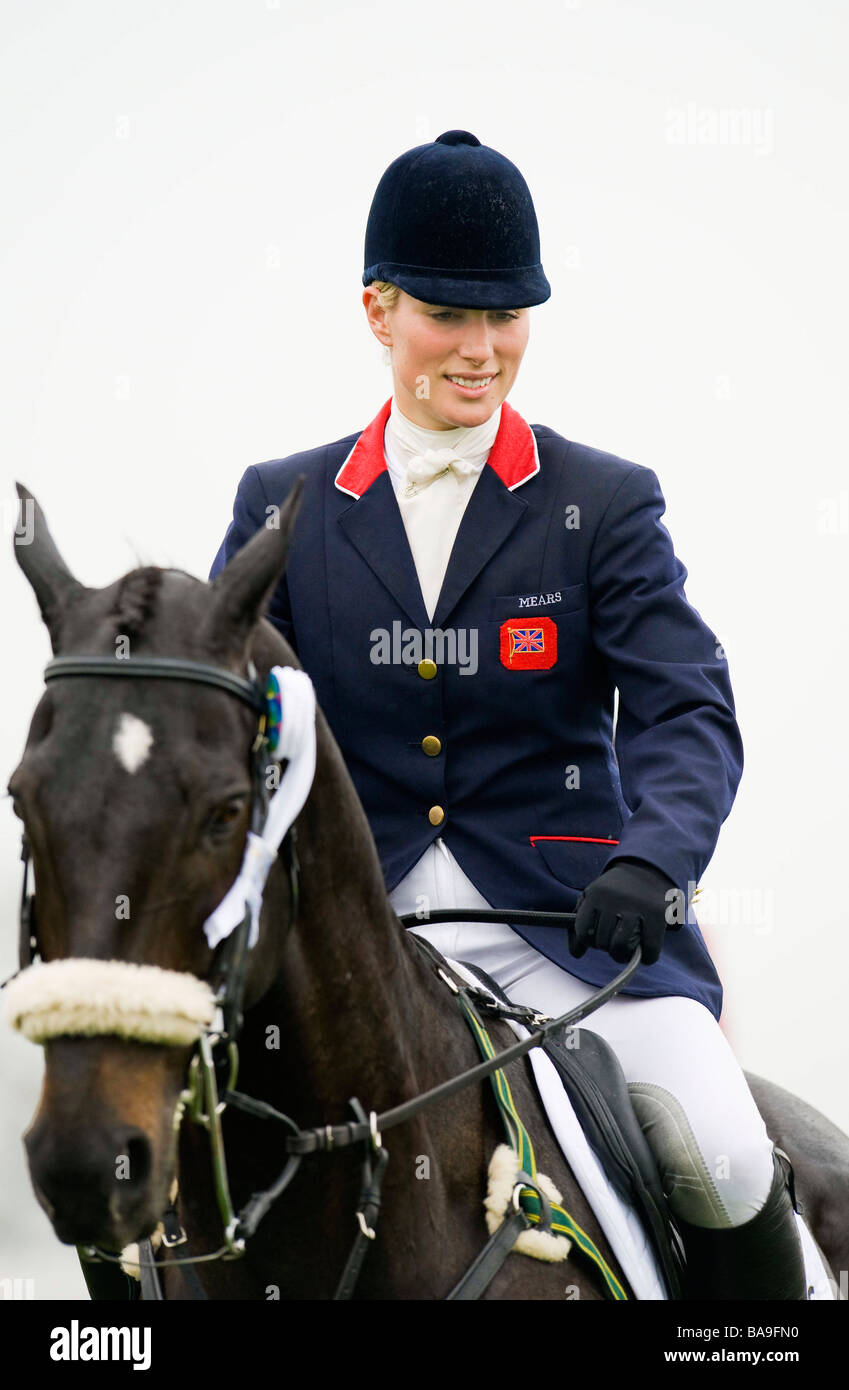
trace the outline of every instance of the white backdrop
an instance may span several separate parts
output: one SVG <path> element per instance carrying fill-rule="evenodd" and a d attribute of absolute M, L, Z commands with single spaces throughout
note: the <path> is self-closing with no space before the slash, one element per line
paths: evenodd
<path fill-rule="evenodd" d="M 844 717 L 849 490 L 843 411 L 847 363 L 846 12 L 839 0 L 777 4 L 764 0 L 492 0 L 485 6 L 314 3 L 220 0 L 79 0 L 73 5 L 5 0 L 0 47 L 2 183 L 2 583 L 5 654 L 0 740 L 3 786 L 22 750 L 50 647 L 30 589 L 11 556 L 16 477 L 37 494 L 68 564 L 87 585 L 107 584 L 138 563 L 176 565 L 204 578 L 229 520 L 237 481 L 247 465 L 332 440 L 367 425 L 392 388 L 360 301 L 364 224 L 377 180 L 396 155 L 453 127 L 466 128 L 519 164 L 535 199 L 552 299 L 531 312 L 531 342 L 510 401 L 527 419 L 655 469 L 668 503 L 665 521 L 689 573 L 687 596 L 725 644 L 747 757 L 742 785 L 705 878 L 700 917 L 727 989 L 723 1024 L 743 1065 L 799 1093 L 849 1130 L 844 1019 L 848 956 L 844 880 L 847 745 Z M 0 1277 L 30 1278 L 36 1299 L 83 1295 L 73 1251 L 58 1245 L 30 1190 L 20 1137 L 38 1103 L 41 1052 L 2 1030 L 4 1140 L 0 1150 Z M 0 972 L 15 967 L 19 824 L 0 802 Z"/>

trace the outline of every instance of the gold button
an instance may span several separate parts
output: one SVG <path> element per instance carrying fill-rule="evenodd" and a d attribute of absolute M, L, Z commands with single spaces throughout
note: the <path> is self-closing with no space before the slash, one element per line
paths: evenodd
<path fill-rule="evenodd" d="M 425 736 L 421 743 L 422 750 L 429 756 L 436 756 L 441 752 L 442 746 L 441 742 L 437 736 Z"/>
<path fill-rule="evenodd" d="M 431 679 L 435 677 L 438 669 L 436 664 L 431 658 L 426 658 L 419 662 L 417 667 L 418 673 L 423 679 Z"/>
<path fill-rule="evenodd" d="M 438 806 L 432 806 L 428 814 L 430 823 L 433 825 L 439 825 L 445 820 L 445 813 L 442 807 Z"/>

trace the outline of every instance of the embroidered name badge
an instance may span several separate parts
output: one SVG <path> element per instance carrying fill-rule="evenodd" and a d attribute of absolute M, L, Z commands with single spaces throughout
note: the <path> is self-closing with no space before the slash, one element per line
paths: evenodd
<path fill-rule="evenodd" d="M 544 669 L 554 665 L 557 658 L 557 629 L 554 621 L 546 617 L 536 617 L 532 619 L 522 618 L 509 619 L 500 625 L 500 658 L 502 665 L 511 670 Z"/>

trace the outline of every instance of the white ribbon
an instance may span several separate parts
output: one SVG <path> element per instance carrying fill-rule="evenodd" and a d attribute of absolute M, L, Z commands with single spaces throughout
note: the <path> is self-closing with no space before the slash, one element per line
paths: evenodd
<path fill-rule="evenodd" d="M 274 754 L 275 761 L 288 760 L 288 766 L 268 806 L 265 824 L 260 835 L 249 830 L 241 868 L 231 888 L 204 924 L 204 931 L 211 949 L 230 934 L 244 919 L 246 908 L 250 908 L 251 924 L 248 946 L 253 947 L 258 940 L 260 915 L 265 882 L 283 839 L 304 805 L 313 781 L 316 763 L 315 694 L 312 683 L 305 671 L 290 667 L 274 666 L 273 671 L 280 685 L 282 719 L 278 746 Z"/>

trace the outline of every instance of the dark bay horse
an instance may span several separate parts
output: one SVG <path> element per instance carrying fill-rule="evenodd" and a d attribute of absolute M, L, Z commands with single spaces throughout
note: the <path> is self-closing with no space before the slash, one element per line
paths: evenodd
<path fill-rule="evenodd" d="M 251 756 L 257 717 L 227 691 L 176 680 L 142 680 L 52 680 L 34 713 L 24 754 L 8 785 L 30 843 L 36 886 L 38 946 L 43 960 L 123 961 L 210 979 L 216 960 L 202 927 L 239 872 L 251 814 Z M 388 899 L 374 841 L 340 751 L 319 708 L 315 779 L 297 823 L 300 891 L 296 915 L 282 861 L 274 862 L 265 887 L 258 942 L 248 954 L 238 1089 L 309 1126 L 349 1122 L 351 1096 L 378 1114 L 477 1064 L 481 1056 L 445 985 L 400 925 Z M 117 1251 L 155 1230 L 178 1175 L 177 1217 L 188 1237 L 175 1253 L 185 1258 L 217 1249 L 222 1235 L 206 1132 L 177 1115 L 194 1046 L 162 1045 L 99 1034 L 48 1039 L 42 1097 L 25 1139 L 34 1191 L 62 1242 Z M 122 643 L 136 657 L 180 658 L 244 675 L 251 659 L 263 684 L 272 665 L 299 667 L 288 644 L 262 615 L 284 568 L 301 489 L 293 489 L 274 526 L 263 528 L 210 584 L 178 571 L 142 566 L 105 589 L 86 588 L 72 576 L 54 544 L 38 502 L 18 484 L 22 504 L 32 510 L 31 544 L 15 544 L 16 557 L 37 597 L 55 655 L 114 657 Z M 369 1299 L 443 1299 L 488 1240 L 482 1212 L 488 1162 L 505 1133 L 489 1084 L 466 1088 L 390 1131 L 378 1238 L 370 1243 L 355 1296 Z M 331 1299 L 354 1239 L 361 1175 L 359 1148 L 311 1155 L 262 1220 L 241 1258 L 191 1266 L 208 1299 Z M 833 1271 L 849 1267 L 846 1190 L 849 1140 L 809 1107 L 764 1081 L 755 1092 L 772 1136 L 796 1163 L 798 1193 Z M 540 1169 L 559 1187 L 565 1205 L 631 1294 L 609 1244 L 554 1140 L 524 1059 L 507 1072 L 518 1109 L 533 1137 Z M 221 1122 L 234 1208 L 273 1183 L 285 1162 L 280 1129 L 228 1105 Z M 510 1254 L 483 1297 L 494 1299 L 604 1299 L 602 1279 L 573 1250 L 565 1263 L 551 1264 Z M 178 1267 L 163 1264 L 165 1298 L 193 1297 Z M 490 1034 L 499 1049 L 516 1041 L 505 1023 L 495 1023 Z"/>

